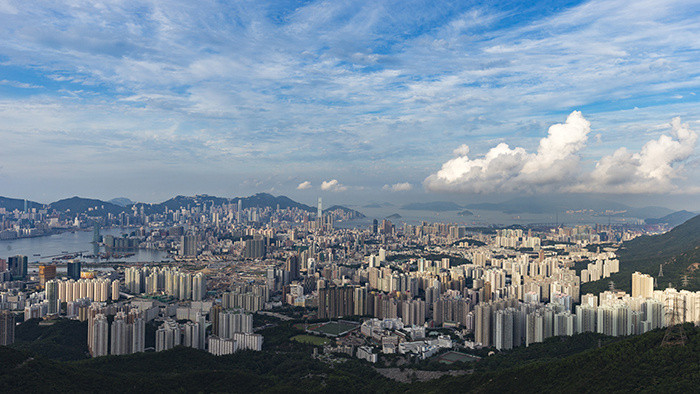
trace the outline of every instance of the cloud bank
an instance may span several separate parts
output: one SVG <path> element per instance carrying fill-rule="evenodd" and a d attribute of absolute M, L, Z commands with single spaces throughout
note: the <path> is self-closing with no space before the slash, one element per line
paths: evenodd
<path fill-rule="evenodd" d="M 456 157 L 444 163 L 440 170 L 425 179 L 424 185 L 428 190 L 441 192 L 446 191 L 472 193 L 502 193 L 523 192 L 527 193 L 560 192 L 636 193 L 663 193 L 671 191 L 684 191 L 673 181 L 682 178 L 683 164 L 693 153 L 698 139 L 697 133 L 681 123 L 680 118 L 673 118 L 671 135 L 663 135 L 646 143 L 639 153 L 631 153 L 624 147 L 617 149 L 613 154 L 601 157 L 592 171 L 586 172 L 581 165 L 581 152 L 586 145 L 591 128 L 589 123 L 578 110 L 569 115 L 564 123 L 551 126 L 546 137 L 541 139 L 536 153 L 530 153 L 521 147 L 511 148 L 507 143 L 501 143 L 489 150 L 482 158 L 469 158 L 469 146 L 462 145 L 453 151 Z"/>

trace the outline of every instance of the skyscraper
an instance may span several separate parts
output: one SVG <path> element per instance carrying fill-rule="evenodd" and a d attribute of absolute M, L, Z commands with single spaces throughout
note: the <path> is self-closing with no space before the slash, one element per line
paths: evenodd
<path fill-rule="evenodd" d="M 289 272 L 289 280 L 295 280 L 299 278 L 300 269 L 299 258 L 296 254 L 288 257 L 285 263 L 285 270 Z"/>
<path fill-rule="evenodd" d="M 119 280 L 116 279 L 112 282 L 111 287 L 111 300 L 113 301 L 117 301 L 120 297 L 120 284 Z"/>
<path fill-rule="evenodd" d="M 632 275 L 632 297 L 651 298 L 653 294 L 654 290 L 654 278 L 649 275 L 643 274 L 639 272 L 634 272 Z"/>
<path fill-rule="evenodd" d="M 115 317 L 111 327 L 111 339 L 110 354 L 115 355 L 123 355 L 129 353 L 130 344 L 126 319 L 126 314 L 123 312 L 118 312 Z"/>
<path fill-rule="evenodd" d="M 49 265 L 43 264 L 39 266 L 39 282 L 40 286 L 44 287 L 47 282 L 48 281 L 56 278 L 56 265 Z"/>
<path fill-rule="evenodd" d="M 28 260 L 27 256 L 20 255 L 16 255 L 8 258 L 8 267 L 12 276 L 13 280 L 20 280 L 25 278 L 27 274 L 27 270 Z"/>
<path fill-rule="evenodd" d="M 199 272 L 192 279 L 192 301 L 199 301 L 203 300 L 206 294 L 206 279 L 203 273 Z"/>
<path fill-rule="evenodd" d="M 59 290 L 59 282 L 54 279 L 47 281 L 45 287 L 46 299 L 48 302 L 48 307 L 47 314 L 51 315 L 55 315 L 59 313 L 60 309 Z"/>
<path fill-rule="evenodd" d="M 482 344 L 485 347 L 491 346 L 491 305 L 487 303 L 483 303 L 475 306 L 474 310 L 475 314 L 475 341 Z"/>
<path fill-rule="evenodd" d="M 494 344 L 497 350 L 509 349 L 513 349 L 513 339 L 514 317 L 515 310 L 512 308 L 506 308 L 508 309 L 495 311 L 495 331 Z"/>
<path fill-rule="evenodd" d="M 325 288 L 320 288 L 318 291 L 318 318 L 335 318 L 348 316 L 352 316 L 354 312 L 354 291 L 355 287 L 345 286 L 338 287 L 336 286 Z"/>
<path fill-rule="evenodd" d="M 145 348 L 145 320 L 141 314 L 133 310 L 129 314 L 129 323 L 131 327 L 131 344 L 130 351 L 133 353 L 144 352 Z"/>
<path fill-rule="evenodd" d="M 76 280 L 80 279 L 81 266 L 81 262 L 79 261 L 73 261 L 67 263 L 67 278 Z"/>
<path fill-rule="evenodd" d="M 0 313 L 0 346 L 8 346 L 14 343 L 15 335 L 14 328 L 15 330 L 15 317 L 13 313 L 7 310 L 2 310 Z"/>
<path fill-rule="evenodd" d="M 243 257 L 252 259 L 261 258 L 265 256 L 265 246 L 264 239 L 260 235 L 256 235 L 253 239 L 249 239 L 245 241 L 245 248 L 243 253 Z"/>
<path fill-rule="evenodd" d="M 106 316 L 103 314 L 97 314 L 94 319 L 92 326 L 92 332 L 91 345 L 90 347 L 92 356 L 95 357 L 104 356 L 108 354 L 108 322 Z"/>
<path fill-rule="evenodd" d="M 222 306 L 217 304 L 212 307 L 210 311 L 210 316 L 212 332 L 213 335 L 218 336 L 219 334 L 219 323 L 221 319 L 221 315 L 223 314 L 222 310 Z"/>
<path fill-rule="evenodd" d="M 186 235 L 181 237 L 181 243 L 180 256 L 195 256 L 197 253 L 197 239 L 196 235 Z"/>
<path fill-rule="evenodd" d="M 167 320 L 161 325 L 156 332 L 156 352 L 167 350 L 172 348 L 181 344 L 181 336 L 180 327 L 178 323 L 171 320 Z"/>

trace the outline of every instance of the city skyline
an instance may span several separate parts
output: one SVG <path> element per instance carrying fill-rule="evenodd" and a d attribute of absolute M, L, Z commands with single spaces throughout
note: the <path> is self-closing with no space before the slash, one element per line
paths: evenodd
<path fill-rule="evenodd" d="M 75 195 L 106 200 L 120 196 L 153 203 L 178 195 L 211 194 L 231 197 L 267 192 L 310 203 L 318 196 L 340 203 L 379 201 L 484 201 L 524 194 L 600 194 L 637 203 L 700 210 L 697 135 L 700 125 L 697 94 L 698 7 L 692 1 L 650 2 L 595 1 L 524 5 L 517 2 L 493 4 L 466 3 L 436 7 L 419 3 L 311 2 L 200 4 L 173 2 L 151 5 L 136 2 L 68 5 L 0 1 L 0 140 L 0 183 L 7 196 L 47 202 Z"/>

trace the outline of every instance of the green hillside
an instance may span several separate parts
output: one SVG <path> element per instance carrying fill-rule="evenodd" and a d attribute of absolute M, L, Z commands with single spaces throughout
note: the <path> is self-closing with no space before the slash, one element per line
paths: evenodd
<path fill-rule="evenodd" d="M 25 200 L 21 199 L 17 199 L 5 197 L 0 196 L 0 208 L 4 208 L 8 211 L 12 211 L 17 210 L 24 211 Z M 32 201 L 27 201 L 27 209 L 35 208 L 40 209 L 45 207 L 45 205 Z"/>
<path fill-rule="evenodd" d="M 397 393 L 412 392 L 616 392 L 648 391 L 653 392 L 693 392 L 700 384 L 700 329 L 689 324 L 685 326 L 688 342 L 684 347 L 659 347 L 665 331 L 659 330 L 629 338 L 611 338 L 593 334 L 551 338 L 543 343 L 487 357 L 475 365 L 473 375 L 447 376 L 425 383 L 401 384 L 383 377 L 368 363 L 353 358 L 331 364 L 310 357 L 312 346 L 286 341 L 260 352 L 241 352 L 234 355 L 217 357 L 201 351 L 182 347 L 159 353 L 144 353 L 125 356 L 111 356 L 78 361 L 54 361 L 11 348 L 0 347 L 0 392 L 98 392 L 322 392 L 352 393 L 359 392 Z"/>
<path fill-rule="evenodd" d="M 60 200 L 50 204 L 51 208 L 61 212 L 66 212 L 71 215 L 82 214 L 86 214 L 90 216 L 105 216 L 109 213 L 116 215 L 125 211 L 125 208 L 102 200 L 83 198 L 75 196 L 70 198 Z"/>
<path fill-rule="evenodd" d="M 599 281 L 587 283 L 581 286 L 581 294 L 590 292 L 595 294 L 607 289 L 609 280 L 614 281 L 616 288 L 629 291 L 631 286 L 631 274 L 637 271 L 657 277 L 659 272 L 659 265 L 663 264 L 663 277 L 657 279 L 659 289 L 667 288 L 670 283 L 678 289 L 685 289 L 693 291 L 700 291 L 700 235 L 700 214 L 666 233 L 652 236 L 642 236 L 624 243 L 619 252 L 620 268 L 619 272 Z M 688 285 L 684 286 L 681 281 L 684 275 L 688 275 Z"/>
<path fill-rule="evenodd" d="M 543 360 L 534 362 L 518 367 L 490 372 L 442 378 L 434 381 L 413 385 L 408 392 L 423 393 L 439 393 L 455 391 L 482 393 L 524 392 L 533 393 L 548 392 L 565 393 L 652 392 L 669 392 L 685 393 L 696 392 L 700 384 L 700 329 L 689 324 L 685 326 L 689 342 L 683 347 L 660 347 L 665 331 L 659 330 L 621 340 L 597 349 L 586 351 L 557 361 Z"/>
<path fill-rule="evenodd" d="M 86 338 L 87 338 L 87 322 L 81 322 L 76 320 L 60 319 L 52 321 L 50 325 L 39 325 L 42 319 L 30 319 L 17 326 L 15 333 L 15 342 L 11 347 L 35 355 L 47 358 L 65 361 L 83 359 L 89 357 Z"/>

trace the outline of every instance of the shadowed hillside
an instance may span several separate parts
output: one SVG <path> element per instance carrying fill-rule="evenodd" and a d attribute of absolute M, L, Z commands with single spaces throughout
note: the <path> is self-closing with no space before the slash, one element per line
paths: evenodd
<path fill-rule="evenodd" d="M 700 245 L 700 214 L 666 233 L 652 236 L 642 236 L 624 243 L 619 251 L 620 271 L 608 278 L 582 285 L 581 290 L 582 295 L 589 292 L 596 294 L 607 289 L 609 280 L 614 281 L 616 288 L 629 291 L 631 286 L 631 274 L 636 271 L 658 277 L 659 267 L 663 263 L 663 277 L 657 278 L 659 290 L 668 287 L 669 283 L 678 289 L 685 289 L 693 291 L 700 290 Z M 681 279 L 686 274 L 688 278 L 688 285 L 684 286 Z"/>

